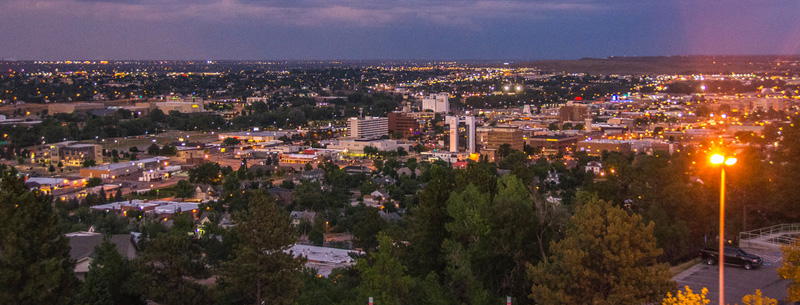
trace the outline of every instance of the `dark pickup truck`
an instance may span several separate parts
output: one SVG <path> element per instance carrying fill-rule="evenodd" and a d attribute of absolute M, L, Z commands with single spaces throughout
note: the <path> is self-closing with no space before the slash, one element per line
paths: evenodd
<path fill-rule="evenodd" d="M 762 265 L 762 258 L 754 254 L 750 254 L 739 248 L 729 247 L 725 247 L 724 251 L 725 259 L 725 264 L 729 264 L 738 265 L 748 270 Z M 700 251 L 700 256 L 704 263 L 708 265 L 715 265 L 718 261 L 719 253 L 717 249 L 706 248 L 701 250 Z"/>

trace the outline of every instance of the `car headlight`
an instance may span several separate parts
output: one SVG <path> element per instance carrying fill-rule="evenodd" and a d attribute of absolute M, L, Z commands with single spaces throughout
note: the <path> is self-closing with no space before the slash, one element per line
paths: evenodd
<path fill-rule="evenodd" d="M 752 262 L 758 262 L 758 259 L 753 259 Z"/>

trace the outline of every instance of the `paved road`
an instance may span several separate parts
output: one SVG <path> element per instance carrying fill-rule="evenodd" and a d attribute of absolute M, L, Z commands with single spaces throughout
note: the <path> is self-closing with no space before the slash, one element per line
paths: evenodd
<path fill-rule="evenodd" d="M 754 293 L 756 289 L 760 289 L 763 295 L 779 300 L 783 299 L 787 296 L 786 288 L 788 281 L 779 278 L 776 269 L 781 266 L 781 253 L 777 250 L 744 249 L 746 251 L 761 256 L 765 264 L 759 268 L 748 270 L 732 265 L 725 265 L 725 302 L 731 304 L 742 304 L 741 300 L 745 295 Z M 681 289 L 686 286 L 690 287 L 693 292 L 699 292 L 704 287 L 708 289 L 707 299 L 711 300 L 711 304 L 718 304 L 718 265 L 711 266 L 700 263 L 679 274 L 673 278 Z"/>

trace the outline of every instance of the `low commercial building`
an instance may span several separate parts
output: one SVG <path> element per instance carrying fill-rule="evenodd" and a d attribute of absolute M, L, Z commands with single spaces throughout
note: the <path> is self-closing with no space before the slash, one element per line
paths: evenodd
<path fill-rule="evenodd" d="M 279 165 L 281 166 L 290 167 L 296 170 L 302 169 L 308 164 L 316 164 L 319 160 L 319 156 L 312 154 L 282 154 L 280 156 Z"/>
<path fill-rule="evenodd" d="M 290 137 L 295 133 L 288 131 L 243 131 L 241 132 L 237 132 L 223 133 L 219 134 L 219 140 L 222 141 L 228 138 L 232 138 L 237 139 L 243 142 L 258 143 L 274 141 L 278 140 L 283 137 Z"/>
<path fill-rule="evenodd" d="M 81 166 L 86 161 L 92 160 L 98 163 L 102 163 L 102 146 L 94 144 L 71 144 L 59 147 L 58 152 L 59 160 L 65 164 L 63 165 L 74 166 Z"/>
<path fill-rule="evenodd" d="M 619 152 L 625 154 L 631 153 L 633 150 L 630 142 L 626 141 L 618 140 L 612 140 L 601 139 L 597 140 L 593 140 L 585 141 L 578 142 L 578 150 L 586 152 L 590 155 L 601 155 L 603 151 L 614 152 Z"/>
<path fill-rule="evenodd" d="M 81 112 L 87 112 L 96 109 L 104 109 L 105 105 L 101 103 L 53 103 L 48 105 L 48 114 L 66 113 Z"/>
<path fill-rule="evenodd" d="M 573 152 L 577 146 L 578 140 L 578 136 L 558 135 L 536 135 L 528 137 L 526 141 L 528 146 L 530 146 L 536 149 L 541 149 L 542 152 L 550 154 Z"/>
<path fill-rule="evenodd" d="M 118 177 L 125 176 L 136 173 L 140 172 L 140 167 L 134 162 L 124 162 L 122 163 L 114 163 L 108 164 L 85 168 L 80 168 L 80 176 L 86 178 L 92 177 L 96 177 L 106 179 L 114 179 Z"/>
<path fill-rule="evenodd" d="M 385 140 L 362 140 L 346 139 L 344 140 L 339 140 L 338 143 L 329 145 L 327 148 L 341 150 L 343 150 L 345 154 L 358 156 L 364 154 L 364 147 L 373 147 L 380 151 L 389 151 L 396 150 L 401 147 L 408 151 L 411 144 L 395 140 L 383 139 Z"/>
<path fill-rule="evenodd" d="M 201 102 L 162 102 L 154 103 L 155 108 L 159 109 L 166 114 L 172 111 L 176 111 L 182 113 L 189 113 L 204 112 L 204 106 L 202 100 Z"/>

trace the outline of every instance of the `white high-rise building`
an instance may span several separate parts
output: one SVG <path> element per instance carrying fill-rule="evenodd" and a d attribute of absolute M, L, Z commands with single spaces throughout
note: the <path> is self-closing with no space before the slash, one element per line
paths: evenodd
<path fill-rule="evenodd" d="M 449 148 L 450 152 L 459 152 L 459 148 L 458 144 L 459 140 L 459 126 L 460 122 L 464 122 L 466 126 L 467 138 L 467 152 L 472 153 L 476 152 L 476 119 L 472 116 L 463 117 L 453 116 L 447 116 L 445 121 L 450 127 L 449 138 L 450 146 Z"/>
<path fill-rule="evenodd" d="M 361 139 L 376 139 L 388 134 L 388 118 L 384 117 L 372 117 L 368 116 L 363 118 L 354 117 L 348 119 L 349 133 L 350 138 Z"/>
<path fill-rule="evenodd" d="M 449 126 L 450 130 L 449 131 L 449 148 L 450 152 L 458 152 L 459 134 L 459 121 L 458 117 L 454 116 L 446 116 L 446 122 Z"/>
<path fill-rule="evenodd" d="M 431 110 L 437 113 L 450 113 L 449 100 L 449 93 L 439 93 L 437 94 L 431 94 L 430 96 L 422 98 L 422 111 Z"/>

